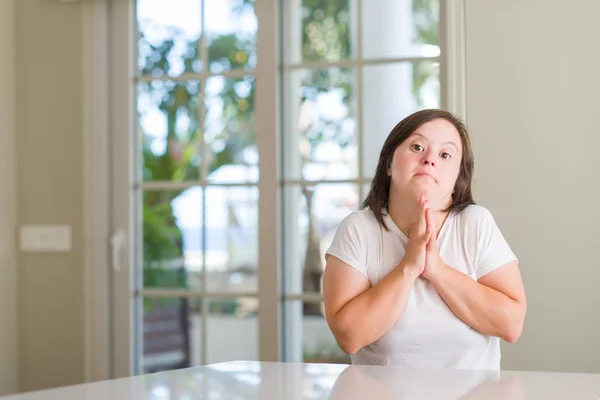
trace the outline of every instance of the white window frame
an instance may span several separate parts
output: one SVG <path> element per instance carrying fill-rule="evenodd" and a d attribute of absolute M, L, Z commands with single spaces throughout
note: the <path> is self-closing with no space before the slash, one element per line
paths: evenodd
<path fill-rule="evenodd" d="M 133 346 L 135 342 L 133 316 L 134 303 L 131 296 L 133 255 L 133 202 L 133 175 L 130 163 L 134 109 L 133 76 L 133 0 L 107 0 L 103 2 L 92 1 L 84 3 L 84 75 L 85 121 L 84 142 L 85 178 L 84 197 L 85 219 L 86 379 L 90 381 L 129 376 L 134 372 Z M 318 296 L 307 294 L 281 296 L 281 180 L 279 169 L 280 148 L 280 127 L 279 53 L 279 0 L 256 0 L 256 13 L 259 20 L 259 39 L 257 43 L 257 56 L 260 67 L 256 71 L 256 97 L 257 131 L 265 133 L 257 136 L 260 176 L 259 187 L 259 292 L 258 335 L 259 359 L 263 361 L 282 361 L 282 305 L 284 300 L 302 300 L 319 301 Z M 440 35 L 442 42 L 441 69 L 442 107 L 466 120 L 465 31 L 465 0 L 441 0 Z M 111 233 L 125 231 L 126 245 L 112 258 L 110 248 Z M 161 296 L 181 295 L 167 290 L 161 290 L 153 294 Z"/>
<path fill-rule="evenodd" d="M 86 382 L 106 380 L 112 377 L 110 362 L 111 358 L 110 349 L 109 278 L 108 250 L 109 222 L 108 198 L 109 186 L 108 166 L 110 152 L 108 148 L 109 131 L 109 77 L 108 54 L 109 36 L 108 31 L 109 11 L 107 2 L 87 2 L 82 5 L 83 21 L 82 35 L 83 49 L 83 90 L 84 108 L 83 142 L 84 178 L 83 193 L 84 227 L 84 308 L 85 312 L 84 327 L 84 375 Z"/>

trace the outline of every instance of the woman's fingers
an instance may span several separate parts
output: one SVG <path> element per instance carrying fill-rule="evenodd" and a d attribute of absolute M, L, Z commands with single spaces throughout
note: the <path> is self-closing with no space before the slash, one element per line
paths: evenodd
<path fill-rule="evenodd" d="M 436 241 L 437 229 L 435 222 L 433 211 L 430 208 L 426 210 L 426 216 L 427 232 L 429 233 L 428 242 L 434 244 L 435 244 Z"/>
<path fill-rule="evenodd" d="M 427 202 L 422 198 L 419 207 L 418 212 L 417 227 L 417 231 L 419 235 L 423 235 L 424 234 L 426 230 L 426 226 L 425 211 L 427 206 Z"/>

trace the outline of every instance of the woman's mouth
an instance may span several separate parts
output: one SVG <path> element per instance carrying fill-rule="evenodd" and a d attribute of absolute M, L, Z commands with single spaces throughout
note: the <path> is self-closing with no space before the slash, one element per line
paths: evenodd
<path fill-rule="evenodd" d="M 433 181 L 437 183 L 437 181 L 430 174 L 426 173 L 418 173 L 414 175 L 420 177 L 421 177 L 432 180 Z"/>

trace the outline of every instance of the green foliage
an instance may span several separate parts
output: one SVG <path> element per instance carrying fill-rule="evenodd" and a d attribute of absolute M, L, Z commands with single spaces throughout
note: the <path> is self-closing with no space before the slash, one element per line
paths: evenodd
<path fill-rule="evenodd" d="M 256 143 L 255 116 L 255 89 L 253 76 L 242 78 L 218 78 L 223 80 L 223 89 L 217 94 L 223 103 L 220 111 L 223 128 L 213 137 L 206 137 L 206 145 L 210 150 L 207 155 L 208 173 L 212 172 L 224 165 L 231 164 L 242 165 L 246 163 L 242 156 L 245 148 L 252 146 Z"/>
<path fill-rule="evenodd" d="M 244 68 L 249 61 L 250 54 L 255 53 L 255 45 L 253 41 L 246 40 L 242 40 L 234 34 L 216 36 L 212 38 L 208 50 L 208 59 L 210 63 L 211 70 L 219 69 L 223 70 L 228 69 L 239 69 Z"/>
<path fill-rule="evenodd" d="M 351 51 L 350 30 L 351 19 L 348 0 L 304 0 L 302 13 L 303 17 L 302 48 L 302 57 L 303 61 L 326 61 L 333 62 L 348 59 Z"/>
<path fill-rule="evenodd" d="M 209 304 L 209 313 L 213 314 L 230 315 L 235 315 L 236 311 L 240 306 L 240 302 L 236 300 L 230 300 L 225 299 L 221 300 L 211 300 Z"/>
<path fill-rule="evenodd" d="M 413 15 L 415 16 L 415 20 L 417 35 L 415 39 L 416 43 L 435 45 L 439 45 L 439 8 L 440 0 L 413 0 Z"/>
<path fill-rule="evenodd" d="M 348 0 L 304 0 L 302 4 L 302 58 L 303 62 L 318 61 L 334 62 L 351 58 L 351 18 Z M 351 69 L 330 68 L 309 70 L 302 82 L 300 98 L 302 103 L 308 100 L 315 100 L 319 93 L 328 92 L 334 88 L 342 92 L 342 100 L 349 108 L 349 116 L 352 117 L 353 109 L 351 103 L 354 93 L 353 89 L 354 79 Z M 319 144 L 326 140 L 335 141 L 343 147 L 350 143 L 351 137 L 343 137 L 339 121 L 320 120 L 310 125 L 300 134 L 309 141 L 311 154 Z M 304 163 L 310 159 L 309 154 L 304 154 Z"/>
<path fill-rule="evenodd" d="M 439 6 L 440 0 L 413 0 L 413 12 L 415 23 L 416 33 L 415 42 L 420 44 L 439 45 L 439 16 L 440 11 Z M 418 106 L 422 107 L 420 96 L 421 90 L 426 81 L 435 71 L 435 67 L 429 62 L 423 62 L 415 65 L 413 72 L 413 95 L 418 102 Z"/>
<path fill-rule="evenodd" d="M 153 205 L 144 203 L 143 208 L 143 218 L 146 229 L 144 230 L 143 237 L 144 246 L 143 251 L 143 257 L 148 263 L 148 267 L 160 265 L 156 263 L 171 261 L 184 255 L 181 249 L 182 237 L 180 230 L 177 228 L 170 203 L 164 202 L 158 202 Z M 172 244 L 172 246 L 165 246 L 166 243 Z"/>
<path fill-rule="evenodd" d="M 330 91 L 334 88 L 342 93 L 341 99 L 348 108 L 348 116 L 352 117 L 354 111 L 351 103 L 354 93 L 353 89 L 354 79 L 350 69 L 331 68 L 326 70 L 316 70 L 309 72 L 307 78 L 302 82 L 301 95 L 301 102 L 305 102 L 311 100 L 316 101 L 317 96 L 321 93 Z M 309 141 L 312 151 L 323 141 L 333 141 L 337 143 L 342 147 L 346 146 L 354 139 L 350 136 L 343 136 L 343 132 L 339 120 L 328 120 L 324 117 L 322 120 L 313 122 L 300 134 Z"/>

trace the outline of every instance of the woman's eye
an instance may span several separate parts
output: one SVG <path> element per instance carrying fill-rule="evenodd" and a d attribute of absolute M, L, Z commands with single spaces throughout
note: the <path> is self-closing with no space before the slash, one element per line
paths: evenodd
<path fill-rule="evenodd" d="M 412 146 L 413 150 L 418 151 L 422 151 L 423 149 L 423 147 L 421 145 L 417 144 L 413 144 Z"/>
<path fill-rule="evenodd" d="M 441 157 L 444 159 L 450 159 L 451 157 L 452 156 L 448 153 L 445 152 L 441 154 Z"/>

